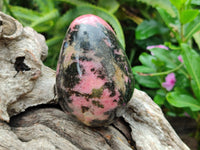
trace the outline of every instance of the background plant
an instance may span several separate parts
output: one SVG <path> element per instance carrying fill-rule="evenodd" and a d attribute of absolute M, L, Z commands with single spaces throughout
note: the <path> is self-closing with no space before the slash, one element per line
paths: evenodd
<path fill-rule="evenodd" d="M 120 3 L 115 0 L 105 1 L 107 0 L 99 0 L 98 2 L 92 1 L 76 0 L 70 1 L 72 0 L 42 0 L 44 1 L 36 0 L 27 1 L 13 0 L 3 0 L 4 4 L 2 7 L 3 11 L 9 14 L 21 22 L 25 26 L 29 26 L 33 28 L 37 31 L 45 35 L 47 39 L 47 44 L 49 48 L 49 53 L 48 58 L 45 63 L 49 66 L 55 69 L 60 48 L 67 29 L 72 20 L 81 15 L 91 13 L 97 15 L 101 17 L 110 23 L 116 32 L 118 38 L 123 46 L 125 48 L 125 42 L 124 37 L 123 30 L 117 18 L 114 14 L 119 9 Z"/>
<path fill-rule="evenodd" d="M 67 29 L 73 19 L 80 15 L 90 13 L 97 15 L 108 21 L 115 31 L 123 47 L 126 47 L 126 52 L 130 61 L 136 81 L 136 88 L 146 91 L 153 99 L 157 104 L 161 106 L 166 114 L 172 116 L 183 116 L 188 115 L 196 120 L 198 127 L 196 136 L 199 140 L 200 116 L 200 68 L 199 70 L 200 62 L 199 52 L 200 46 L 200 16 L 199 12 L 200 4 L 200 0 L 108 0 L 39 0 L 4 0 L 0 4 L 0 9 L 6 13 L 14 17 L 18 20 L 25 26 L 30 26 L 39 32 L 45 35 L 49 49 L 48 57 L 44 63 L 55 70 L 61 45 Z M 166 88 L 168 84 L 172 86 L 169 90 Z M 165 79 L 169 76 L 169 81 Z"/>
<path fill-rule="evenodd" d="M 151 39 L 154 35 L 162 34 L 163 43 L 170 48 L 168 49 L 162 45 L 149 47 L 150 52 L 143 52 L 139 58 L 141 65 L 133 67 L 133 71 L 137 81 L 141 88 L 145 88 L 152 96 L 155 102 L 161 106 L 164 105 L 167 115 L 180 116 L 189 115 L 197 121 L 198 127 L 196 134 L 196 136 L 199 140 L 200 120 L 200 68 L 199 70 L 200 62 L 199 48 L 200 46 L 200 16 L 199 11 L 200 1 L 190 0 L 175 0 L 165 1 L 165 4 L 158 0 L 154 0 L 151 4 L 156 10 L 156 16 L 148 20 L 143 21 L 136 29 L 136 38 L 139 40 Z M 167 81 L 167 78 L 173 74 L 174 76 L 173 81 Z M 171 84 L 173 88 L 168 89 L 165 84 Z M 149 5 L 148 0 L 139 0 Z"/>

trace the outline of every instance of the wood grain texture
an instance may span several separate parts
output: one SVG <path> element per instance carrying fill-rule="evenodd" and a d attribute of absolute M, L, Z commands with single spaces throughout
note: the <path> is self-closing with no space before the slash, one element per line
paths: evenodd
<path fill-rule="evenodd" d="M 133 139 L 136 143 L 137 147 L 138 150 L 143 150 L 147 149 L 154 150 L 172 150 L 170 149 L 178 150 L 187 150 L 189 149 L 181 140 L 177 135 L 173 129 L 164 116 L 161 110 L 158 105 L 156 105 L 150 97 L 145 93 L 141 91 L 137 90 L 135 90 L 132 100 L 129 103 L 128 108 L 124 114 L 122 115 L 124 118 L 129 124 L 132 131 L 131 133 Z"/>
<path fill-rule="evenodd" d="M 39 34 L 30 27 L 23 27 L 18 21 L 11 17 L 1 12 L 0 13 L 0 69 L 0 120 L 9 122 L 11 116 L 15 115 L 21 112 L 25 111 L 26 108 L 40 104 L 45 104 L 55 100 L 54 88 L 55 82 L 55 71 L 43 65 L 42 61 L 47 57 L 48 48 L 45 42 L 45 39 L 43 35 Z"/>

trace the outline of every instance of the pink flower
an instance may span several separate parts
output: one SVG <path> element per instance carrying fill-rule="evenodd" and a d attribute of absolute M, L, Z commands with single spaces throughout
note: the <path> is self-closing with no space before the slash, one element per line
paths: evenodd
<path fill-rule="evenodd" d="M 165 79 L 165 82 L 162 83 L 162 85 L 165 89 L 166 88 L 167 91 L 171 91 L 172 90 L 174 86 L 176 81 L 175 74 L 173 73 L 171 73 L 167 75 Z"/>
<path fill-rule="evenodd" d="M 180 56 L 179 54 L 178 59 L 182 64 L 183 62 L 183 60 L 181 55 Z"/>
<path fill-rule="evenodd" d="M 145 49 L 149 50 L 155 48 L 159 48 L 168 50 L 169 48 L 164 45 L 150 45 L 152 46 L 147 46 L 147 48 Z"/>

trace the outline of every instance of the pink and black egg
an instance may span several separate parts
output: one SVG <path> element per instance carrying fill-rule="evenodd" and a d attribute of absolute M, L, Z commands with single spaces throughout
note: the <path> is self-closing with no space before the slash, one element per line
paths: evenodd
<path fill-rule="evenodd" d="M 114 31 L 104 20 L 97 16 L 89 14 L 76 18 L 71 24 L 66 34 L 66 36 L 63 42 L 57 67 L 56 80 L 56 86 L 59 103 L 64 111 L 67 112 L 79 120 L 86 125 L 95 127 L 102 126 L 107 126 L 112 123 L 116 116 L 116 110 L 120 107 L 124 107 L 131 98 L 133 93 L 134 86 L 134 82 L 131 68 L 126 55 L 119 42 Z"/>

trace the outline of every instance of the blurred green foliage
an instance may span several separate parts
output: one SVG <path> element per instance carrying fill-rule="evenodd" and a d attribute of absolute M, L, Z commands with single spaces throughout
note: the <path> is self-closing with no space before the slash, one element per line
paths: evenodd
<path fill-rule="evenodd" d="M 49 53 L 47 58 L 45 62 L 46 65 L 54 69 L 55 69 L 61 45 L 65 35 L 65 33 L 70 23 L 77 17 L 84 14 L 93 14 L 97 15 L 101 17 L 109 23 L 114 29 L 117 35 L 117 36 L 123 47 L 125 47 L 125 40 L 123 30 L 118 17 L 125 21 L 126 16 L 120 16 L 116 13 L 121 14 L 120 12 L 124 6 L 120 8 L 120 3 L 116 0 L 112 0 L 108 1 L 104 0 L 92 1 L 93 0 L 88 1 L 82 0 L 45 0 L 26 0 L 22 1 L 18 0 L 3 0 L 2 11 L 12 16 L 21 22 L 25 26 L 29 26 L 33 28 L 38 32 L 42 33 L 46 38 L 49 49 Z M 127 5 L 126 2 L 121 2 L 121 4 Z"/>
<path fill-rule="evenodd" d="M 42 34 L 46 37 L 48 48 L 49 46 L 48 56 L 44 63 L 55 70 L 61 45 L 67 29 L 70 23 L 77 17 L 84 14 L 93 14 L 97 15 L 101 17 L 109 23 L 114 29 L 123 47 L 125 47 L 127 54 L 132 65 L 138 64 L 139 62 L 137 58 L 145 49 L 147 45 L 157 44 L 164 41 L 160 37 L 166 36 L 158 32 L 161 30 L 165 33 L 167 32 L 167 28 L 163 28 L 162 23 L 158 23 L 155 21 L 151 20 L 148 22 L 156 24 L 153 27 L 158 36 L 153 38 L 153 40 L 149 39 L 141 40 L 135 40 L 135 32 L 137 25 L 143 22 L 144 18 L 150 19 L 155 15 L 155 11 L 152 7 L 145 4 L 141 2 L 137 2 L 136 0 L 97 0 L 99 1 L 93 0 L 40 0 L 3 0 L 3 4 L 1 8 L 3 12 L 4 12 L 12 16 L 21 22 L 25 26 L 29 26 L 33 28 L 38 32 Z M 160 24 L 161 26 L 158 30 L 156 29 Z"/>
<path fill-rule="evenodd" d="M 160 0 L 151 0 L 151 4 L 149 0 L 138 0 L 155 8 L 155 12 L 156 16 L 143 21 L 142 23 L 138 25 L 135 31 L 136 39 L 142 41 L 158 35 L 158 34 L 167 35 L 162 37 L 164 42 L 157 45 L 152 45 L 148 52 L 144 52 L 138 57 L 141 64 L 132 68 L 136 80 L 140 87 L 148 92 L 153 98 L 158 105 L 163 106 L 166 114 L 174 116 L 189 116 L 196 120 L 197 124 L 196 138 L 200 141 L 200 70 L 200 46 L 199 48 L 200 40 L 200 12 L 199 14 L 200 3 L 195 0 L 168 0 L 164 1 Z M 175 77 L 173 79 L 169 76 L 173 74 Z M 171 87 L 173 88 L 168 88 L 165 86 Z"/>

